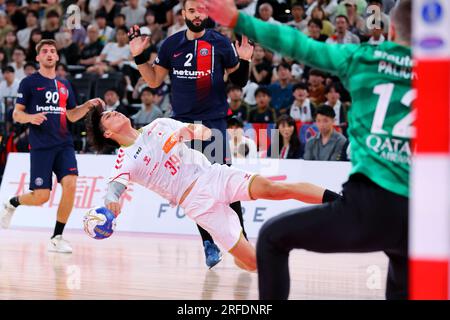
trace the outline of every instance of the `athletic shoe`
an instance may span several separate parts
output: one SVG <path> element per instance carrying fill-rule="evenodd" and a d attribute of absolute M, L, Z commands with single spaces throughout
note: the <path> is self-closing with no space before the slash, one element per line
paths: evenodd
<path fill-rule="evenodd" d="M 51 239 L 50 238 L 50 242 L 48 250 L 52 252 L 65 253 L 72 253 L 72 248 L 70 245 L 70 243 L 62 238 L 62 235 L 58 235 Z"/>
<path fill-rule="evenodd" d="M 206 240 L 205 242 L 204 240 L 204 249 L 206 260 L 206 264 L 209 268 L 210 269 L 220 262 L 222 259 L 222 255 L 219 249 L 215 244 L 210 242 L 211 241 Z"/>
<path fill-rule="evenodd" d="M 14 213 L 16 209 L 16 207 L 12 206 L 9 201 L 8 201 L 3 204 L 3 208 L 1 212 L 0 213 L 0 227 L 4 229 L 8 229 L 11 223 L 11 220 Z"/>

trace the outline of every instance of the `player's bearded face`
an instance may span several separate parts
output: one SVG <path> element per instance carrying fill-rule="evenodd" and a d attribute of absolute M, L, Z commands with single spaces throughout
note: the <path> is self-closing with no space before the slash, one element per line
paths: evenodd
<path fill-rule="evenodd" d="M 193 20 L 189 20 L 188 17 L 185 17 L 185 21 L 187 26 L 192 32 L 197 33 L 202 32 L 206 27 L 206 19 L 194 18 Z"/>

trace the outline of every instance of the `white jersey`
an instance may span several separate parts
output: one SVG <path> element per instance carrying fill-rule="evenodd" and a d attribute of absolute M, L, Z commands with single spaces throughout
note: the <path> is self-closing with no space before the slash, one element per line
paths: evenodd
<path fill-rule="evenodd" d="M 132 146 L 120 148 L 114 166 L 109 182 L 115 181 L 127 186 L 129 182 L 135 182 L 157 193 L 169 201 L 172 206 L 178 204 L 181 197 L 188 187 L 203 173 L 211 167 L 211 164 L 203 154 L 188 147 L 183 143 L 178 142 L 174 135 L 176 131 L 187 125 L 181 122 L 167 118 L 159 118 L 149 124 L 141 129 L 141 133 Z"/>

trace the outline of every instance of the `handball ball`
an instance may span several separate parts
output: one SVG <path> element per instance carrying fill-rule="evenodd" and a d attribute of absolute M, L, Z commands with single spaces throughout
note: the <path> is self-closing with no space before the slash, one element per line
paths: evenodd
<path fill-rule="evenodd" d="M 108 209 L 104 207 L 97 207 L 91 209 L 85 214 L 83 224 L 84 222 L 84 231 L 91 237 L 95 239 L 104 239 L 110 237 L 114 231 L 116 224 L 116 219 L 114 214 Z"/>

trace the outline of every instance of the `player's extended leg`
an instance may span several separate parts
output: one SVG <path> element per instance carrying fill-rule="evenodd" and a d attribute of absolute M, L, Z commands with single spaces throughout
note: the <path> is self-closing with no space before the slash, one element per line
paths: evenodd
<path fill-rule="evenodd" d="M 211 120 L 205 121 L 202 123 L 213 130 L 213 136 L 210 141 L 203 141 L 198 143 L 199 147 L 201 144 L 201 152 L 205 154 L 212 163 L 226 164 L 230 167 L 231 163 L 231 155 L 230 150 L 226 136 L 226 130 L 227 126 L 225 120 L 222 119 L 218 120 Z M 221 261 L 222 256 L 211 235 L 205 230 L 201 226 L 197 225 L 204 245 L 206 263 L 209 268 L 213 267 Z M 237 215 L 242 228 L 244 237 L 247 238 L 247 234 L 244 226 L 242 209 L 240 201 L 237 201 L 230 204 L 231 210 L 232 208 Z M 194 141 L 191 147 L 195 149 L 195 143 Z"/>
<path fill-rule="evenodd" d="M 211 268 L 218 264 L 222 260 L 222 256 L 219 249 L 215 244 L 213 239 L 209 233 L 199 225 L 197 224 L 198 229 L 202 238 L 205 253 L 206 263 L 209 268 Z M 230 204 L 230 208 L 237 214 L 239 221 L 243 231 L 243 235 L 245 239 L 247 239 L 247 235 L 244 227 L 242 209 L 241 204 L 239 201 Z"/>
<path fill-rule="evenodd" d="M 11 221 L 16 209 L 19 205 L 38 206 L 45 204 L 49 199 L 50 193 L 50 189 L 37 189 L 25 194 L 19 196 L 13 197 L 4 203 L 3 209 L 0 214 L 0 227 L 4 229 L 10 228 Z"/>
<path fill-rule="evenodd" d="M 24 194 L 18 197 L 19 202 L 21 205 L 34 206 L 40 206 L 44 204 L 49 200 L 50 194 L 50 190 L 48 189 L 38 189 L 34 190 L 29 193 Z"/>
<path fill-rule="evenodd" d="M 292 249 L 303 249 L 322 253 L 343 252 L 370 252 L 396 248 L 405 241 L 408 227 L 407 216 L 408 199 L 389 192 L 371 183 L 356 181 L 351 179 L 344 187 L 344 196 L 332 202 L 322 205 L 292 210 L 272 218 L 267 221 L 260 230 L 257 245 L 257 259 L 259 283 L 260 299 L 287 299 L 289 292 L 290 280 L 288 262 L 289 254 Z M 406 291 L 406 283 L 398 282 L 400 291 Z M 405 274 L 398 274 L 399 279 L 405 278 Z M 403 271 L 397 267 L 398 272 Z"/>
<path fill-rule="evenodd" d="M 389 258 L 388 272 L 386 286 L 386 300 L 404 300 L 408 298 L 407 286 L 408 280 L 408 263 L 409 263 L 407 251 L 406 249 L 399 251 L 384 251 Z"/>
<path fill-rule="evenodd" d="M 244 224 L 242 208 L 241 203 L 242 202 L 238 201 L 230 204 L 230 206 L 236 213 L 239 219 L 243 232 L 243 236 L 247 239 L 247 235 Z"/>
<path fill-rule="evenodd" d="M 50 196 L 50 191 L 52 187 L 52 166 L 54 162 L 56 152 L 53 150 L 30 150 L 30 182 L 29 186 L 32 191 L 28 193 L 10 198 L 4 205 L 3 209 L 0 214 L 0 224 L 2 228 L 9 228 L 13 215 L 16 209 L 19 205 L 36 206 L 42 205 L 48 201 Z"/>
<path fill-rule="evenodd" d="M 250 185 L 250 194 L 253 199 L 281 200 L 294 199 L 307 203 L 314 204 L 320 204 L 324 202 L 324 196 L 326 189 L 323 188 L 310 183 L 287 183 L 275 182 L 261 176 L 255 176 Z M 339 198 L 339 195 L 335 194 L 333 198 Z M 330 194 L 330 190 L 326 193 Z"/>
<path fill-rule="evenodd" d="M 244 236 L 242 233 L 237 244 L 233 248 L 228 251 L 235 257 L 235 264 L 242 269 L 249 271 L 256 271 L 257 268 L 256 263 L 256 251 L 255 249 Z"/>
<path fill-rule="evenodd" d="M 209 233 L 199 225 L 197 223 L 197 227 L 201 236 L 204 249 L 206 264 L 209 268 L 211 268 L 218 264 L 222 259 L 222 254 L 221 254 L 219 249 L 216 244 L 215 244 L 213 239 Z"/>
<path fill-rule="evenodd" d="M 226 250 L 235 257 L 235 263 L 241 268 L 248 271 L 252 271 L 256 270 L 256 254 L 254 248 L 243 235 L 239 220 L 233 210 L 225 203 L 215 201 L 214 204 L 205 211 L 195 218 L 196 223 L 201 226 L 211 234 L 216 243 L 220 245 L 222 249 Z"/>

